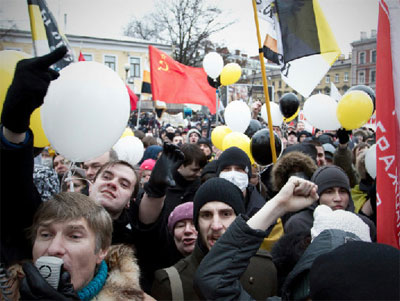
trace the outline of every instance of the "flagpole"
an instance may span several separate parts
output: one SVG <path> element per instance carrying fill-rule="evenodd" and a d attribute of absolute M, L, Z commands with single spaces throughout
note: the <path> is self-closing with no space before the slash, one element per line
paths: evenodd
<path fill-rule="evenodd" d="M 216 91 L 216 126 L 218 126 L 218 122 L 219 106 L 219 88 L 217 88 Z"/>
<path fill-rule="evenodd" d="M 275 147 L 275 142 L 272 121 L 270 107 L 270 102 L 268 90 L 268 84 L 266 75 L 266 71 L 264 61 L 264 57 L 262 49 L 261 38 L 259 27 L 258 17 L 256 5 L 256 0 L 252 0 L 253 5 L 253 9 L 258 41 L 259 49 L 259 56 L 261 67 L 263 84 L 263 88 L 265 97 L 265 102 L 267 111 L 270 140 L 270 145 L 272 156 L 272 160 L 274 164 L 277 159 Z"/>
<path fill-rule="evenodd" d="M 141 105 L 142 97 L 142 93 L 141 93 L 139 98 L 138 111 L 137 121 L 136 125 L 136 129 L 139 129 L 139 122 L 141 111 Z"/>

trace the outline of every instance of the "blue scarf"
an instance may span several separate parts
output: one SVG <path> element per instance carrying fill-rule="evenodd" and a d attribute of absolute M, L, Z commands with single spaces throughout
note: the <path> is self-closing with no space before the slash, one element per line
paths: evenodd
<path fill-rule="evenodd" d="M 106 281 L 108 270 L 107 263 L 103 260 L 101 263 L 99 268 L 97 274 L 88 285 L 79 291 L 78 290 L 78 295 L 81 300 L 90 300 L 93 298 L 100 292 L 104 285 Z"/>

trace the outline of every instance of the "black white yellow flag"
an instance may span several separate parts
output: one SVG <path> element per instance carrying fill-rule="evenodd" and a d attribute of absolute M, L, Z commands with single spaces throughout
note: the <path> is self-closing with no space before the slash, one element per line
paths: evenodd
<path fill-rule="evenodd" d="M 305 97 L 308 97 L 339 56 L 341 52 L 333 34 L 325 18 L 317 0 L 257 0 L 258 17 L 267 21 L 265 26 L 267 32 L 263 48 L 264 56 L 271 61 L 281 66 L 281 75 L 283 80 L 295 90 Z"/>
<path fill-rule="evenodd" d="M 29 13 L 32 36 L 34 52 L 35 56 L 40 56 L 46 54 L 63 45 L 64 45 L 68 48 L 68 52 L 65 57 L 54 65 L 55 70 L 60 70 L 75 60 L 72 49 L 69 44 L 65 36 L 58 28 L 57 23 L 53 15 L 50 11 L 45 0 L 28 0 L 28 11 Z"/>

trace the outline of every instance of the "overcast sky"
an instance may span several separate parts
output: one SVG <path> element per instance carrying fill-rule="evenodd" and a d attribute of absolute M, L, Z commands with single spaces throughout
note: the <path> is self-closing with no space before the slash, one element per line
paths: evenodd
<path fill-rule="evenodd" d="M 111 37 L 122 36 L 123 28 L 133 16 L 140 17 L 154 9 L 154 0 L 47 0 L 50 9 L 58 21 L 60 27 L 66 34 L 75 34 Z M 342 51 L 346 56 L 351 51 L 350 42 L 360 39 L 360 31 L 366 31 L 370 35 L 371 29 L 377 29 L 378 9 L 378 0 L 319 0 L 321 6 Z M 228 46 L 231 51 L 238 49 L 250 55 L 257 55 L 258 50 L 251 0 L 207 0 L 216 4 L 223 10 L 221 18 L 236 20 L 235 24 L 214 36 L 213 40 Z M 9 27 L 9 21 L 14 21 L 19 29 L 30 30 L 27 6 L 27 0 L 0 0 L 0 27 Z M 64 28 L 64 14 L 67 14 L 67 26 Z"/>

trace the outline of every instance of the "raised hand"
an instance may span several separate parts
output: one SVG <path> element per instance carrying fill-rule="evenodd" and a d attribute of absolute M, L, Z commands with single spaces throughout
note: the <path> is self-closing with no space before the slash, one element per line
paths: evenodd
<path fill-rule="evenodd" d="M 339 144 L 345 144 L 349 142 L 349 136 L 351 133 L 351 131 L 348 131 L 342 128 L 338 130 L 336 134 L 338 138 L 339 142 Z"/>
<path fill-rule="evenodd" d="M 184 155 L 178 146 L 168 143 L 164 143 L 162 155 L 160 157 L 157 161 L 152 171 L 149 181 L 144 185 L 144 189 L 148 196 L 151 197 L 159 198 L 165 195 L 167 188 L 175 186 L 175 182 L 173 177 L 173 173 L 182 163 L 184 159 Z"/>
<path fill-rule="evenodd" d="M 309 206 L 316 201 L 319 197 L 317 193 L 317 186 L 315 183 L 303 179 L 298 177 L 292 176 L 279 192 L 276 197 L 281 206 L 282 206 L 286 212 L 294 212 L 300 210 Z"/>
<path fill-rule="evenodd" d="M 33 111 L 42 104 L 50 82 L 58 77 L 59 73 L 49 67 L 63 58 L 67 51 L 67 47 L 63 46 L 48 54 L 40 57 L 25 59 L 18 62 L 12 83 L 9 88 L 3 106 L 1 118 L 1 123 L 8 129 L 16 133 L 23 133 L 27 131 L 29 127 L 30 117 Z"/>

